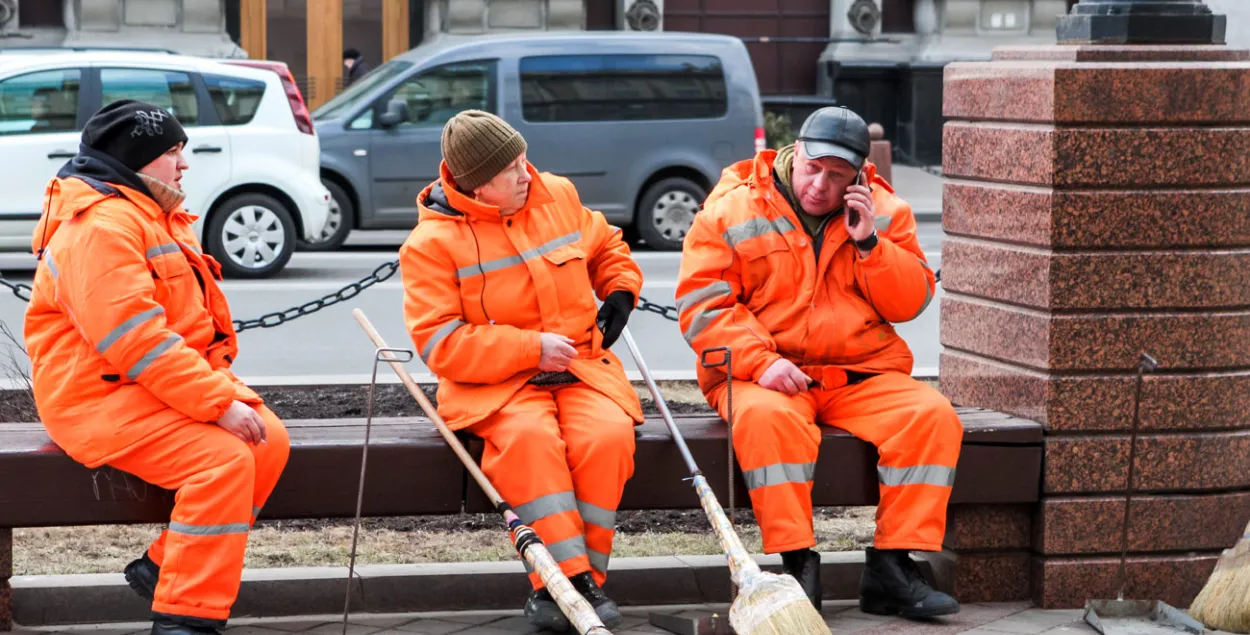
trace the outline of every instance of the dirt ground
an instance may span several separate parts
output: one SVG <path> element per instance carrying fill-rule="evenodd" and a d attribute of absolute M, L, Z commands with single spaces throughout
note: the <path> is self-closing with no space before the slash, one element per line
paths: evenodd
<path fill-rule="evenodd" d="M 357 559 L 358 564 L 389 564 L 519 560 L 497 515 L 467 514 L 451 516 L 363 519 L 358 540 Z M 117 572 L 145 549 L 163 527 L 156 525 L 14 529 L 13 575 L 30 575 Z M 251 534 L 245 566 L 256 568 L 319 566 L 344 566 L 349 562 L 353 520 L 261 521 Z M 702 512 L 692 511 L 620 512 L 613 556 L 714 555 L 722 553 Z M 815 509 L 814 526 L 820 551 L 858 550 L 871 545 L 875 507 Z M 747 548 L 756 554 L 762 551 L 758 529 L 749 510 L 738 509 L 736 528 Z"/>

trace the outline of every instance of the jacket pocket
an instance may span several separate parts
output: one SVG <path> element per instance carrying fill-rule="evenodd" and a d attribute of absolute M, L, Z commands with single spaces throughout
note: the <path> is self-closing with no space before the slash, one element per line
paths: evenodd
<path fill-rule="evenodd" d="M 192 265 L 181 252 L 177 251 L 162 254 L 149 258 L 149 262 L 156 277 L 162 280 L 171 281 L 191 273 Z"/>
<path fill-rule="evenodd" d="M 563 267 L 572 261 L 585 260 L 586 256 L 586 251 L 576 244 L 570 244 L 562 246 L 544 254 L 543 258 L 552 264 L 558 267 Z"/>

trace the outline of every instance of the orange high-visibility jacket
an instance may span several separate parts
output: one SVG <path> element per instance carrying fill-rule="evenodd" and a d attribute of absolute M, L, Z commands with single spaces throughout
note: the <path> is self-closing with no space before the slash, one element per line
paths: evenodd
<path fill-rule="evenodd" d="M 850 241 L 840 213 L 828 223 L 818 261 L 810 238 L 771 176 L 776 151 L 768 150 L 726 168 L 686 237 L 676 293 L 681 332 L 697 354 L 718 345 L 731 347 L 734 378 L 755 382 L 781 356 L 800 366 L 870 372 L 896 371 L 911 373 L 912 352 L 890 324 L 915 319 L 931 301 L 936 282 L 916 238 L 916 224 L 911 210 L 869 162 L 863 169 L 872 189 L 879 244 L 865 260 Z M 698 369 L 700 387 L 706 392 L 725 380 L 724 368 Z"/>
<path fill-rule="evenodd" d="M 203 252 L 192 228 L 194 218 L 178 207 L 166 213 L 149 197 L 136 189 L 137 178 L 96 158 L 79 156 L 46 186 L 44 213 L 33 234 L 33 250 L 44 248 L 25 321 L 25 339 L 32 364 L 33 388 L 39 415 L 52 440 L 76 460 L 95 468 L 126 448 L 177 423 L 216 421 L 236 399 L 253 405 L 262 399 L 233 375 L 229 369 L 237 353 L 237 339 L 225 297 L 215 282 L 220 279 L 220 264 Z"/>
<path fill-rule="evenodd" d="M 638 298 L 643 278 L 618 230 L 610 226 L 602 214 L 583 207 L 570 180 L 527 167 L 533 177 L 526 206 L 504 219 L 497 210 L 457 191 L 446 164 L 441 165 L 441 178 L 418 194 L 419 223 L 399 252 L 405 290 L 404 309 L 406 325 L 422 360 L 439 377 L 438 408 L 451 429 L 461 429 L 482 420 L 502 407 L 538 370 L 541 351 L 540 332 L 556 332 L 571 338 L 578 353 L 568 370 L 585 383 L 610 398 L 637 422 L 643 421 L 639 399 L 615 354 L 602 348 L 602 334 L 594 324 L 598 310 L 594 295 L 602 300 L 615 290 L 626 290 Z"/>

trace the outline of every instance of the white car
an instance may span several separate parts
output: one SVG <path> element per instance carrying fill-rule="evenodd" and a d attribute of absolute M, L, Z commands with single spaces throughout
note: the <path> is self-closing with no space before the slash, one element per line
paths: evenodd
<path fill-rule="evenodd" d="M 30 250 L 31 234 L 41 214 L 45 185 L 77 151 L 85 121 L 102 106 L 126 97 L 168 108 L 184 126 L 189 139 L 184 153 L 189 167 L 180 183 L 187 194 L 183 207 L 198 217 L 195 227 L 206 250 L 223 264 L 223 275 L 236 278 L 269 278 L 284 267 L 300 241 L 314 242 L 321 236 L 329 214 L 330 194 L 320 181 L 320 146 L 302 95 L 282 62 L 208 59 L 158 51 L 54 48 L 50 49 L 0 49 L 0 250 Z"/>

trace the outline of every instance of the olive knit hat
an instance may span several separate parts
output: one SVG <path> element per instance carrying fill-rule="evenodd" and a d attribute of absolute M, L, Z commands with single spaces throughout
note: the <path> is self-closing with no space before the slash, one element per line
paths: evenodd
<path fill-rule="evenodd" d="M 520 133 L 498 116 L 481 110 L 466 110 L 457 114 L 445 124 L 442 134 L 441 147 L 443 157 L 458 187 L 465 192 L 471 192 L 496 176 L 527 149 L 527 145 Z"/>

